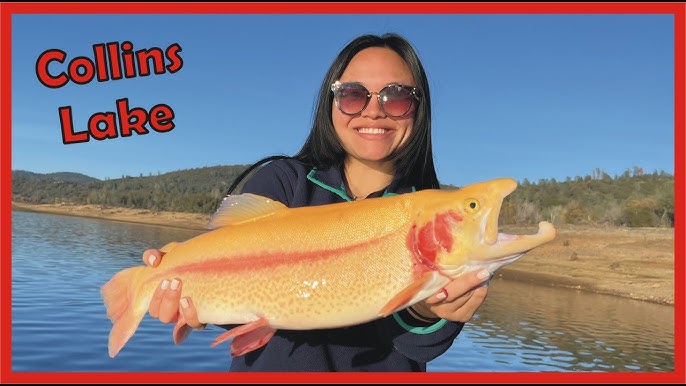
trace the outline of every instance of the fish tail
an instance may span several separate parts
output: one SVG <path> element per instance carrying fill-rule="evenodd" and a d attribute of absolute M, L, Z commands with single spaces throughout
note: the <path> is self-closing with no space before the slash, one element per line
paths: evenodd
<path fill-rule="evenodd" d="M 135 303 L 136 296 L 134 288 L 134 279 L 145 267 L 134 267 L 122 271 L 118 273 L 104 285 L 101 288 L 101 294 L 107 310 L 107 315 L 113 324 L 109 337 L 108 348 L 110 357 L 114 358 L 132 336 L 135 332 L 144 316 L 147 311 L 147 307 L 141 307 Z"/>

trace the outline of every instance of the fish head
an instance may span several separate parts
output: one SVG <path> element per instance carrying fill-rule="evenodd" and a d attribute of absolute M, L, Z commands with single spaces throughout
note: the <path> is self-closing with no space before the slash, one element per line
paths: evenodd
<path fill-rule="evenodd" d="M 503 178 L 469 185 L 457 190 L 440 190 L 433 192 L 432 198 L 426 200 L 428 205 L 423 206 L 417 218 L 416 227 L 409 234 L 408 245 L 421 265 L 440 271 L 454 278 L 465 272 L 486 267 L 492 273 L 501 267 L 515 261 L 529 251 L 554 239 L 556 235 L 556 231 L 552 224 L 544 221 L 539 224 L 538 233 L 531 235 L 512 235 L 499 232 L 498 224 L 500 212 L 504 199 L 516 189 L 517 183 L 514 179 Z"/>

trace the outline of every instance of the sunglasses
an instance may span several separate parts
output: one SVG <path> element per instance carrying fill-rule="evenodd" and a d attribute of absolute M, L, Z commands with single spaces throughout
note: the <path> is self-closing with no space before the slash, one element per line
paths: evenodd
<path fill-rule="evenodd" d="M 385 114 L 390 117 L 400 117 L 404 116 L 409 112 L 416 100 L 419 100 L 418 91 L 416 87 L 407 86 L 399 84 L 391 84 L 385 87 L 378 92 L 369 92 L 362 84 L 354 82 L 344 82 L 336 81 L 330 86 L 334 94 L 334 99 L 337 106 L 342 113 L 348 115 L 356 115 L 362 112 L 368 104 L 373 94 L 377 95 L 380 107 Z"/>

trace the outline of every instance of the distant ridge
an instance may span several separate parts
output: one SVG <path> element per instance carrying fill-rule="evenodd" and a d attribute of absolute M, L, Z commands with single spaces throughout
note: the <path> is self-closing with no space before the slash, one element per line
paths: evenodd
<path fill-rule="evenodd" d="M 36 204 L 94 204 L 115 207 L 141 208 L 156 211 L 170 211 L 200 213 L 211 213 L 218 205 L 235 178 L 246 169 L 248 165 L 235 165 L 225 166 L 221 165 L 168 172 L 163 174 L 133 177 L 125 175 L 120 178 L 102 180 L 78 173 L 68 172 L 60 172 L 44 174 L 21 170 L 12 171 L 12 201 Z"/>
<path fill-rule="evenodd" d="M 60 172 L 50 173 L 44 174 L 21 170 L 16 170 L 12 172 L 12 178 L 43 179 L 51 179 L 59 181 L 80 183 L 85 182 L 91 182 L 100 181 L 99 179 L 82 174 L 78 173 L 70 172 Z"/>
<path fill-rule="evenodd" d="M 543 220 L 564 224 L 585 224 L 639 227 L 674 226 L 674 177 L 664 172 L 645 173 L 641 168 L 634 168 L 619 176 L 611 177 L 599 169 L 584 177 L 568 178 L 564 181 L 543 180 L 533 183 L 525 179 L 513 193 L 505 199 L 501 212 L 502 224 L 534 225 Z M 107 207 L 120 207 L 146 209 L 153 211 L 164 211 L 212 214 L 234 181 L 249 165 L 204 167 L 170 172 L 163 174 L 133 177 L 125 175 L 120 178 L 101 180 L 78 173 L 62 172 L 43 174 L 20 170 L 12 171 L 12 201 L 33 204 L 92 204 Z M 440 184 L 441 188 L 454 190 L 455 186 Z"/>

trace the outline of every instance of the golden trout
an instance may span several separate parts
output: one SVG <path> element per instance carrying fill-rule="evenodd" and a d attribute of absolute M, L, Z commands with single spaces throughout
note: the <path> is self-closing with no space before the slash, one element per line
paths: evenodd
<path fill-rule="evenodd" d="M 231 355 L 241 355 L 263 346 L 277 329 L 303 330 L 343 327 L 362 323 L 386 316 L 429 297 L 455 278 L 466 272 L 486 267 L 491 272 L 518 259 L 528 251 L 554 239 L 557 232 L 549 222 L 540 222 L 538 233 L 531 235 L 509 235 L 498 232 L 498 218 L 503 199 L 516 189 L 516 180 L 504 178 L 466 186 L 458 190 L 426 190 L 405 194 L 358 201 L 297 208 L 289 208 L 279 202 L 252 194 L 228 195 L 210 221 L 211 230 L 184 242 L 169 244 L 161 249 L 167 253 L 157 268 L 142 266 L 122 270 L 100 289 L 112 326 L 109 338 L 109 355 L 114 358 L 132 336 L 148 310 L 153 293 L 163 279 L 176 277 L 183 281 L 182 295 L 192 299 L 201 323 L 241 325 L 220 335 L 212 346 L 232 338 Z M 181 317 L 174 330 L 174 341 L 179 344 L 189 331 Z"/>

